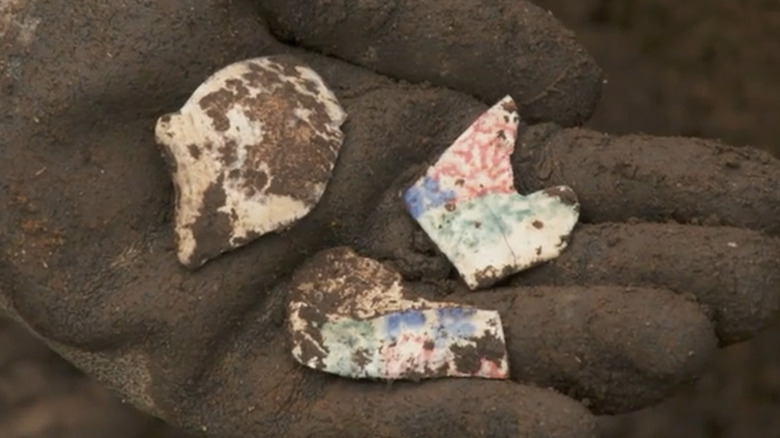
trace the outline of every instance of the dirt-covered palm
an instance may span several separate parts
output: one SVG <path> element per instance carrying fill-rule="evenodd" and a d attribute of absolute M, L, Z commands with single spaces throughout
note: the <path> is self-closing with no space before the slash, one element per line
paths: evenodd
<path fill-rule="evenodd" d="M 19 2 L 2 29 L 0 200 L 5 207 L 0 218 L 0 305 L 75 364 L 112 387 L 133 404 L 185 428 L 218 437 L 283 436 L 492 436 L 575 437 L 595 435 L 593 414 L 625 412 L 660 401 L 677 386 L 696 377 L 718 346 L 746 339 L 768 322 L 777 307 L 780 219 L 780 163 L 764 153 L 700 140 L 640 136 L 614 137 L 571 127 L 585 120 L 594 108 L 602 78 L 594 63 L 547 13 L 523 2 L 325 2 L 315 5 L 300 1 L 209 1 L 83 3 Z M 317 208 L 290 231 L 265 237 L 189 272 L 177 261 L 172 224 L 173 187 L 153 135 L 156 117 L 180 107 L 192 90 L 213 71 L 236 60 L 284 52 L 296 54 L 321 74 L 349 113 L 345 141 L 333 178 Z M 321 250 L 348 245 L 402 273 L 412 289 L 500 311 L 507 338 L 513 381 L 454 379 L 388 385 L 347 380 L 304 368 L 293 361 L 285 329 L 285 283 L 292 271 Z M 522 194 L 561 183 L 575 188 L 582 206 L 581 223 L 560 259 L 517 276 L 495 290 L 467 293 L 447 263 L 400 205 L 396 195 L 417 169 L 447 146 L 492 102 L 506 93 L 514 95 L 524 120 L 513 159 L 516 186 Z M 267 33 L 263 16 L 277 36 L 366 67 L 281 44 Z"/>

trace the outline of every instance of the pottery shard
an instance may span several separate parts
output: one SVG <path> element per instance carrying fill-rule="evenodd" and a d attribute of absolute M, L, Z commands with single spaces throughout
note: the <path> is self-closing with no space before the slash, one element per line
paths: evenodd
<path fill-rule="evenodd" d="M 407 210 L 436 245 L 454 265 L 467 285 L 472 289 L 489 287 L 508 276 L 557 257 L 566 248 L 569 237 L 579 219 L 579 204 L 573 190 L 566 186 L 553 187 L 526 195 L 517 194 L 513 184 L 514 177 L 510 157 L 514 150 L 519 121 L 516 103 L 508 95 L 476 119 L 417 181 L 403 192 L 403 200 Z"/>
<path fill-rule="evenodd" d="M 180 111 L 162 116 L 156 124 L 156 137 L 170 166 L 176 194 L 176 233 L 180 263 L 190 268 L 196 268 L 222 253 L 241 246 L 266 233 L 285 230 L 311 211 L 321 198 L 333 171 L 344 138 L 340 127 L 346 119 L 346 113 L 318 74 L 292 56 L 280 55 L 236 62 L 217 72 L 198 87 Z"/>
<path fill-rule="evenodd" d="M 313 369 L 354 379 L 428 379 L 446 377 L 463 377 L 505 379 L 509 377 L 508 358 L 500 316 L 497 311 L 479 309 L 454 303 L 429 301 L 415 296 L 403 282 L 399 273 L 372 259 L 360 256 L 349 248 L 340 247 L 326 250 L 313 256 L 295 272 L 289 285 L 288 327 L 292 341 L 292 354 L 296 361 Z"/>

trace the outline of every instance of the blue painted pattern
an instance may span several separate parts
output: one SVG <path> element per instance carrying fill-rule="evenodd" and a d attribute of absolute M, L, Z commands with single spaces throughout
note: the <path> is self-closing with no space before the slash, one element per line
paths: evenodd
<path fill-rule="evenodd" d="M 412 310 L 408 311 L 400 312 L 385 315 L 386 321 L 386 335 L 392 337 L 397 337 L 402 332 L 406 330 L 414 331 L 424 329 L 426 322 L 426 315 L 421 311 Z"/>
<path fill-rule="evenodd" d="M 426 210 L 438 207 L 456 199 L 456 193 L 452 190 L 442 190 L 439 184 L 439 181 L 426 175 L 422 180 L 421 185 L 419 182 L 406 190 L 403 195 L 404 201 L 409 212 L 414 218 L 419 218 Z"/>

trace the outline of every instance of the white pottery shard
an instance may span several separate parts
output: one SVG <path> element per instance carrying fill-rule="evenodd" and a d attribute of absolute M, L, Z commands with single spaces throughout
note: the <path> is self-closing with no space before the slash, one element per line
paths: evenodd
<path fill-rule="evenodd" d="M 450 303 L 433 302 L 418 298 L 414 299 L 402 283 L 401 276 L 374 260 L 359 256 L 347 248 L 335 248 L 315 255 L 294 274 L 290 288 L 288 325 L 293 343 L 293 356 L 299 363 L 314 369 L 350 378 L 401 379 L 415 380 L 444 377 L 472 377 L 505 379 L 509 377 L 507 353 L 499 312 Z"/>
<path fill-rule="evenodd" d="M 558 256 L 567 245 L 568 238 L 578 220 L 579 206 L 575 193 L 567 186 L 554 187 L 524 196 L 515 191 L 510 157 L 514 150 L 519 120 L 515 103 L 508 95 L 479 117 L 403 195 L 406 208 L 430 238 L 454 265 L 470 289 L 487 287 L 508 276 Z"/>
<path fill-rule="evenodd" d="M 198 87 L 180 111 L 162 116 L 156 124 L 156 138 L 169 162 L 176 193 L 176 231 L 179 262 L 190 268 L 196 268 L 222 253 L 241 246 L 266 233 L 284 230 L 311 211 L 320 199 L 332 174 L 344 138 L 340 128 L 347 116 L 335 97 L 317 73 L 291 56 L 280 55 L 237 62 L 217 72 Z"/>

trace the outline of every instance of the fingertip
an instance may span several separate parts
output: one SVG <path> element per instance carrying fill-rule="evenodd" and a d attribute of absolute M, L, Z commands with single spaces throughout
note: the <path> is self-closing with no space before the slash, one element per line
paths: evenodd
<path fill-rule="evenodd" d="M 464 301 L 481 307 L 499 310 L 506 335 L 512 378 L 556 389 L 579 400 L 588 400 L 592 412 L 609 414 L 633 411 L 659 402 L 681 384 L 693 380 L 706 367 L 717 349 L 717 340 L 712 325 L 699 305 L 669 291 L 653 289 L 609 286 L 568 286 L 495 289 L 491 294 L 475 294 L 462 297 Z"/>

